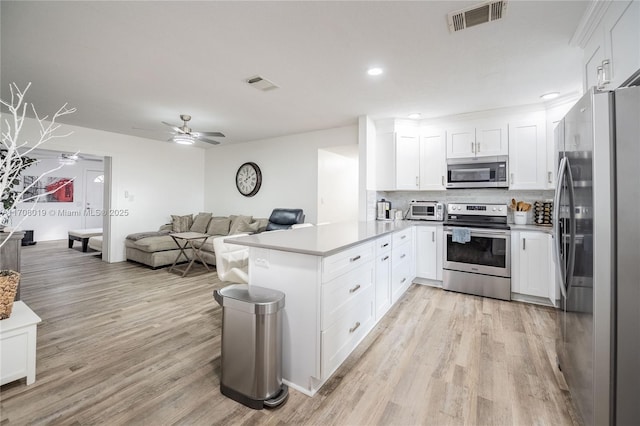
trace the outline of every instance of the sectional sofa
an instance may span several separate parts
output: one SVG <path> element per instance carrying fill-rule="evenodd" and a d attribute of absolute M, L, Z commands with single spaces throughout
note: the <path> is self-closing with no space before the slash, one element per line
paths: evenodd
<path fill-rule="evenodd" d="M 183 216 L 173 215 L 171 223 L 163 225 L 156 231 L 131 234 L 127 236 L 125 243 L 127 260 L 144 264 L 153 268 L 157 268 L 173 264 L 180 251 L 173 239 L 169 234 L 175 232 L 185 232 L 190 231 L 194 232 L 205 233 L 211 236 L 203 245 L 200 241 L 193 244 L 201 249 L 202 257 L 209 265 L 215 265 L 216 261 L 213 242 L 214 238 L 222 236 L 263 232 L 270 221 L 266 218 L 254 218 L 250 216 L 238 215 L 224 216 L 214 216 L 210 213 L 199 213 L 195 215 L 187 215 Z M 186 248 L 189 255 L 191 250 Z"/>

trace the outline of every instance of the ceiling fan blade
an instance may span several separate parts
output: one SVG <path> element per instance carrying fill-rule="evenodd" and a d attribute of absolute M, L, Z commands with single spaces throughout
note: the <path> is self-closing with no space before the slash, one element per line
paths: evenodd
<path fill-rule="evenodd" d="M 192 134 L 201 136 L 220 137 L 225 137 L 225 135 L 223 133 L 219 132 L 193 132 Z"/>
<path fill-rule="evenodd" d="M 162 121 L 161 122 L 161 123 L 166 125 L 170 127 L 175 131 L 179 133 L 184 133 L 184 131 L 179 127 L 175 125 Z"/>
<path fill-rule="evenodd" d="M 221 144 L 220 143 L 220 142 L 210 139 L 202 137 L 196 137 L 197 140 L 200 141 L 215 145 Z"/>

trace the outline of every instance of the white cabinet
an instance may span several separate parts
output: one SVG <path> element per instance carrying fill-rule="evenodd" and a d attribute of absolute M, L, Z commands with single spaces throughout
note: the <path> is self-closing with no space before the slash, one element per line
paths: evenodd
<path fill-rule="evenodd" d="M 479 157 L 503 155 L 508 155 L 508 135 L 506 122 L 481 122 L 465 126 L 453 128 L 447 130 L 447 158 L 458 158 Z"/>
<path fill-rule="evenodd" d="M 376 136 L 376 186 L 378 190 L 445 190 L 446 159 L 445 155 L 446 139 L 445 132 L 433 129 L 425 131 L 420 137 L 414 132 L 404 132 L 382 133 Z"/>
<path fill-rule="evenodd" d="M 387 235 L 377 239 L 375 245 L 376 254 L 375 261 L 375 313 L 376 321 L 379 321 L 391 306 L 391 236 Z"/>
<path fill-rule="evenodd" d="M 3 320 L 0 329 L 0 386 L 5 384 L 26 377 L 26 384 L 29 385 L 35 382 L 36 372 L 36 345 L 37 325 L 41 320 L 23 301 L 14 302 L 11 316 Z"/>
<path fill-rule="evenodd" d="M 584 47 L 583 68 L 585 90 L 593 86 L 605 89 L 613 89 L 618 87 L 631 77 L 633 73 L 640 69 L 640 0 L 626 1 L 611 1 L 603 17 Z"/>
<path fill-rule="evenodd" d="M 446 190 L 446 132 L 436 129 L 425 129 L 420 138 L 420 152 L 419 157 L 420 161 L 419 190 Z"/>
<path fill-rule="evenodd" d="M 413 237 L 414 227 L 410 227 L 403 230 L 395 232 L 392 237 L 391 289 L 392 297 L 392 303 L 396 302 L 410 286 L 415 275 L 414 252 Z"/>
<path fill-rule="evenodd" d="M 420 189 L 420 141 L 418 136 L 409 135 L 395 134 L 396 154 L 395 158 L 396 182 L 395 189 L 402 190 L 415 190 Z"/>
<path fill-rule="evenodd" d="M 530 115 L 526 120 L 509 122 L 509 189 L 546 189 L 548 177 L 547 172 L 547 150 L 545 120 L 544 111 Z"/>
<path fill-rule="evenodd" d="M 443 234 L 441 226 L 421 226 L 416 226 L 416 250 L 415 254 L 416 264 L 416 277 L 442 281 L 442 266 Z"/>
<path fill-rule="evenodd" d="M 512 293 L 516 293 L 513 299 L 518 299 L 520 295 L 525 297 L 530 296 L 543 299 L 545 303 L 555 304 L 558 290 L 555 278 L 555 263 L 553 262 L 552 241 L 552 236 L 544 232 L 530 231 L 511 231 L 512 273 Z"/>

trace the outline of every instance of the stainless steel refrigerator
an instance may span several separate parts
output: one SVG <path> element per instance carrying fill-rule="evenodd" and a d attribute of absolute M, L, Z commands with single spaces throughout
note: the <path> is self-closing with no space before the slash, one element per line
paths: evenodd
<path fill-rule="evenodd" d="M 598 92 L 593 89 L 583 96 L 558 125 L 555 131 L 557 159 L 559 164 L 553 216 L 555 252 L 562 297 L 558 318 L 559 333 L 556 347 L 559 365 L 568 384 L 574 404 L 586 425 L 630 425 L 640 423 L 640 86 L 622 88 L 609 92 Z"/>

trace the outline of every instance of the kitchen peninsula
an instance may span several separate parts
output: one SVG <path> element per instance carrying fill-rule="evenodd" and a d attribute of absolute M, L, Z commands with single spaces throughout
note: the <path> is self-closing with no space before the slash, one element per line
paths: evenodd
<path fill-rule="evenodd" d="M 414 222 L 346 222 L 281 231 L 269 232 L 226 240 L 226 242 L 250 247 L 249 272 L 249 284 L 283 291 L 286 295 L 283 316 L 283 380 L 290 386 L 310 396 L 314 395 L 331 375 L 371 330 L 376 323 L 409 287 L 415 275 L 414 248 Z"/>

